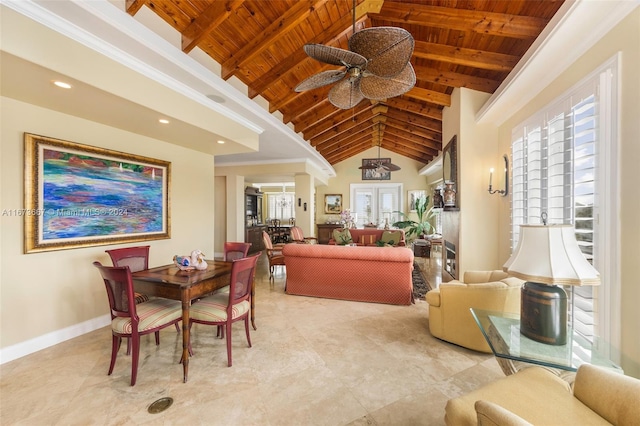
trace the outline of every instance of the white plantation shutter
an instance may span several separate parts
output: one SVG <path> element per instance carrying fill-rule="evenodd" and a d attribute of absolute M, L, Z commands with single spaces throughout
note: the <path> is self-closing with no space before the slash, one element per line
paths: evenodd
<path fill-rule="evenodd" d="M 512 250 L 516 247 L 519 236 L 519 225 L 541 223 L 541 213 L 546 212 L 549 223 L 573 224 L 576 230 L 576 238 L 584 255 L 601 273 L 602 286 L 608 286 L 607 276 L 602 274 L 602 267 L 609 259 L 598 259 L 609 254 L 606 250 L 598 249 L 598 205 L 605 201 L 598 197 L 598 188 L 603 187 L 606 177 L 598 170 L 602 163 L 598 148 L 611 141 L 602 127 L 601 116 L 605 115 L 606 121 L 604 128 L 609 129 L 614 118 L 610 112 L 615 110 L 610 92 L 615 89 L 611 76 L 615 74 L 610 63 L 525 122 L 512 130 L 512 203 L 511 208 Z M 598 290 L 590 286 L 575 287 L 569 286 L 567 290 L 570 296 L 570 324 L 587 340 L 594 343 L 602 328 L 599 323 Z M 608 84 L 603 90 L 601 83 L 606 80 Z"/>

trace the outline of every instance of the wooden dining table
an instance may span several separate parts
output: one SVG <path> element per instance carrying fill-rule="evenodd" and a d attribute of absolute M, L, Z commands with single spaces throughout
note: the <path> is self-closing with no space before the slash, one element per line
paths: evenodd
<path fill-rule="evenodd" d="M 180 300 L 182 304 L 182 311 L 183 349 L 181 361 L 183 365 L 184 380 L 185 384 L 188 379 L 188 375 L 190 339 L 189 320 L 190 316 L 189 312 L 192 301 L 212 293 L 216 290 L 229 285 L 232 262 L 227 262 L 220 260 L 207 260 L 208 268 L 204 270 L 181 271 L 178 267 L 172 264 L 139 271 L 132 274 L 134 289 L 138 292 L 153 296 L 176 300 Z M 253 296 L 252 298 L 252 324 L 253 322 Z"/>

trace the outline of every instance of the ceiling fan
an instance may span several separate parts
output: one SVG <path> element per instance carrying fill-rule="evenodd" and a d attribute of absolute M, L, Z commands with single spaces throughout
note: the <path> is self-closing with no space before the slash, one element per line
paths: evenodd
<path fill-rule="evenodd" d="M 393 171 L 398 171 L 402 169 L 399 166 L 385 161 L 380 158 L 380 150 L 382 139 L 383 124 L 377 123 L 373 126 L 376 126 L 378 134 L 377 136 L 378 156 L 377 160 L 372 161 L 370 164 L 360 166 L 359 169 L 368 170 L 373 170 L 377 173 L 383 173 Z"/>
<path fill-rule="evenodd" d="M 375 100 L 381 100 L 401 95 L 415 86 L 416 78 L 410 59 L 414 48 L 414 39 L 408 31 L 395 27 L 372 27 L 355 32 L 356 0 L 354 0 L 353 15 L 353 33 L 349 41 L 349 50 L 318 44 L 306 44 L 303 49 L 307 55 L 321 62 L 346 67 L 341 70 L 322 71 L 309 77 L 300 83 L 294 90 L 300 92 L 317 88 L 336 83 L 329 91 L 328 98 L 333 105 L 342 109 L 352 108 L 365 98 Z"/>

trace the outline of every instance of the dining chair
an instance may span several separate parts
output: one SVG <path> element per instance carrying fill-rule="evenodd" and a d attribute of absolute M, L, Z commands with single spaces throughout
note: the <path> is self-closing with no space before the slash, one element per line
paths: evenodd
<path fill-rule="evenodd" d="M 224 261 L 229 262 L 238 259 L 247 257 L 250 248 L 252 244 L 243 242 L 225 242 L 223 247 L 224 251 Z M 225 286 L 221 288 L 216 290 L 215 293 L 229 293 L 229 286 Z"/>
<path fill-rule="evenodd" d="M 136 304 L 134 295 L 131 271 L 128 266 L 118 267 L 103 266 L 100 262 L 94 261 L 93 265 L 99 270 L 104 282 L 107 293 L 111 314 L 112 346 L 111 360 L 108 375 L 112 374 L 122 338 L 127 338 L 131 341 L 132 349 L 132 362 L 131 387 L 136 383 L 140 346 L 140 336 L 148 334 L 155 333 L 156 345 L 159 345 L 159 331 L 164 328 L 177 323 L 182 319 L 182 307 L 180 301 L 159 298 L 155 298 L 143 303 Z"/>
<path fill-rule="evenodd" d="M 120 267 L 125 266 L 129 266 L 131 272 L 135 272 L 148 269 L 148 262 L 150 245 L 143 246 L 131 247 L 108 250 L 105 251 L 110 257 L 114 266 Z M 148 295 L 136 292 L 135 295 L 136 299 L 136 303 L 140 303 L 148 301 L 149 297 Z"/>
<path fill-rule="evenodd" d="M 251 311 L 251 295 L 255 269 L 260 253 L 249 257 L 233 260 L 230 279 L 230 288 L 229 293 L 217 293 L 199 300 L 191 305 L 189 328 L 194 323 L 209 325 L 224 326 L 227 350 L 228 366 L 232 367 L 232 324 L 237 321 L 244 320 L 245 330 L 248 344 L 251 348 L 249 325 L 249 315 Z"/>
<path fill-rule="evenodd" d="M 270 230 L 272 242 L 275 244 L 284 242 L 285 232 L 281 226 L 281 222 L 280 219 L 272 219 L 271 222 Z"/>
<path fill-rule="evenodd" d="M 317 238 L 313 237 L 305 237 L 301 228 L 297 226 L 292 226 L 290 230 L 291 241 L 294 243 L 309 244 L 317 244 Z"/>
<path fill-rule="evenodd" d="M 250 248 L 252 244 L 243 242 L 224 242 L 224 260 L 228 262 L 234 260 L 241 258 L 247 257 Z"/>
<path fill-rule="evenodd" d="M 128 266 L 131 272 L 137 272 L 143 270 L 149 269 L 148 265 L 150 245 L 139 246 L 105 250 L 109 255 L 112 261 L 113 266 L 120 267 Z M 135 300 L 137 304 L 146 302 L 150 300 L 148 295 L 140 293 L 134 292 Z M 131 354 L 131 349 L 130 342 L 127 342 L 127 355 Z M 176 322 L 175 327 L 178 334 L 180 330 L 179 326 Z"/>
<path fill-rule="evenodd" d="M 270 271 L 269 280 L 274 279 L 273 274 L 275 266 L 285 266 L 284 257 L 282 253 L 283 244 L 273 246 L 271 239 L 267 233 L 263 230 L 263 241 L 265 246 L 265 250 L 269 261 L 269 273 Z"/>

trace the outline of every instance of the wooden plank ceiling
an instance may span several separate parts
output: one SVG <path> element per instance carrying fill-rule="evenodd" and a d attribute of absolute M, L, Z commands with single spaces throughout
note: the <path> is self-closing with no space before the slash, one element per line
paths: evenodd
<path fill-rule="evenodd" d="M 426 164 L 442 150 L 442 109 L 450 104 L 450 97 L 454 87 L 464 87 L 492 94 L 514 67 L 562 4 L 561 0 L 356 0 L 356 31 L 367 27 L 394 26 L 408 30 L 416 40 L 412 60 L 417 80 L 415 87 L 402 96 L 375 102 L 365 99 L 352 109 L 342 111 L 328 102 L 327 95 L 332 85 L 301 93 L 292 90 L 304 79 L 318 72 L 337 68 L 309 58 L 302 49 L 305 43 L 317 43 L 347 49 L 353 26 L 353 0 L 126 0 L 126 11 L 133 16 L 142 7 L 148 7 L 181 34 L 183 51 L 187 53 L 197 46 L 222 65 L 221 78 L 236 77 L 247 85 L 250 97 L 263 96 L 269 103 L 271 112 L 280 111 L 285 124 L 290 123 L 332 165 L 378 145 L 390 151 Z"/>

